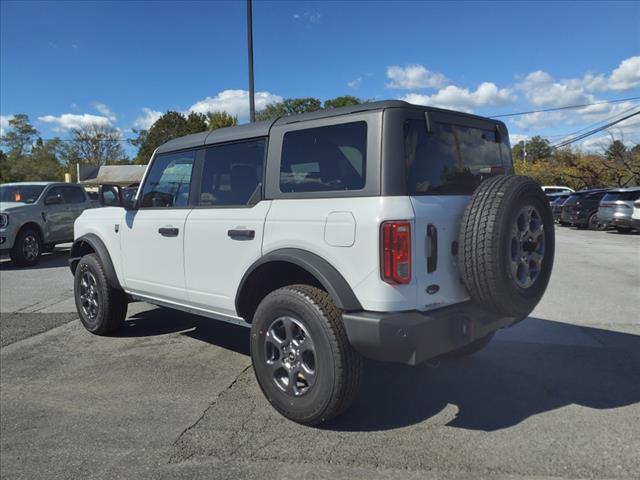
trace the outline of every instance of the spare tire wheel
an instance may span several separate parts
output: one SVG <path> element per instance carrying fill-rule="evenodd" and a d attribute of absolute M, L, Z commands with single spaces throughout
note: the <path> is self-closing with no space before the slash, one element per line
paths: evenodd
<path fill-rule="evenodd" d="M 539 185 L 532 178 L 520 176 L 497 176 L 484 181 L 475 192 L 467 206 L 462 219 L 459 238 L 459 266 L 462 280 L 472 299 L 484 308 L 506 316 L 524 318 L 533 310 L 546 290 L 553 266 L 555 242 L 553 217 L 548 201 Z"/>

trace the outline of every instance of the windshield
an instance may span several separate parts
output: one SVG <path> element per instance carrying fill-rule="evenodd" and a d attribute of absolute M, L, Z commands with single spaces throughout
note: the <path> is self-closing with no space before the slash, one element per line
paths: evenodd
<path fill-rule="evenodd" d="M 21 202 L 29 204 L 35 203 L 46 186 L 42 185 L 34 185 L 25 184 L 21 185 L 6 185 L 0 186 L 0 202 Z"/>

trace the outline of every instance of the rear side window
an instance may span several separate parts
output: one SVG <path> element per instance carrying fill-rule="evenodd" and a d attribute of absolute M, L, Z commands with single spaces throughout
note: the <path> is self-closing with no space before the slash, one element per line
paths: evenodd
<path fill-rule="evenodd" d="M 405 159 L 407 167 L 407 190 L 410 195 L 439 194 L 471 194 L 484 178 L 497 174 L 511 173 L 511 161 L 502 144 L 496 141 L 496 133 L 492 130 L 434 122 L 431 132 L 427 132 L 424 120 L 408 120 L 405 124 L 404 140 L 405 146 Z"/>
<path fill-rule="evenodd" d="M 141 205 L 143 207 L 165 208 L 176 207 L 187 207 L 189 200 L 190 185 L 195 155 L 194 150 L 175 153 L 158 155 L 154 160 L 143 187 Z"/>
<path fill-rule="evenodd" d="M 265 141 L 263 139 L 217 146 L 206 149 L 199 203 L 200 206 L 234 205 L 246 205 L 259 191 L 263 176 L 263 168 L 265 153 Z"/>
<path fill-rule="evenodd" d="M 623 201 L 633 201 L 640 198 L 640 191 L 632 191 L 628 192 L 614 192 L 608 193 L 603 197 L 602 202 L 613 202 L 618 200 Z"/>
<path fill-rule="evenodd" d="M 63 198 L 65 204 L 76 204 L 85 202 L 85 197 L 84 192 L 80 188 L 74 187 L 62 187 L 60 188 Z"/>
<path fill-rule="evenodd" d="M 306 192 L 360 190 L 365 187 L 367 135 L 367 123 L 363 121 L 287 132 L 284 136 L 280 172 L 280 192 Z"/>

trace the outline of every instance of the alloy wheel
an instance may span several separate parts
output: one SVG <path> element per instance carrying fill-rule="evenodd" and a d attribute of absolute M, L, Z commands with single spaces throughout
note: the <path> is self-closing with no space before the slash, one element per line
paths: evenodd
<path fill-rule="evenodd" d="M 536 208 L 529 205 L 521 209 L 516 218 L 511 230 L 510 267 L 514 278 L 518 286 L 525 289 L 531 287 L 540 275 L 545 252 L 545 235 L 542 217 Z"/>

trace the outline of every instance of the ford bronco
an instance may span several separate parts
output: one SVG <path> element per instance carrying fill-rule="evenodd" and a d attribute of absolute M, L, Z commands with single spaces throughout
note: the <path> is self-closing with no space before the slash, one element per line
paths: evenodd
<path fill-rule="evenodd" d="M 103 186 L 102 197 L 108 194 L 110 207 L 85 211 L 76 222 L 69 267 L 75 277 L 75 300 L 81 321 L 89 331 L 99 335 L 113 334 L 124 322 L 129 301 L 143 301 L 250 327 L 250 353 L 257 381 L 269 402 L 283 415 L 299 423 L 319 424 L 345 411 L 356 395 L 361 382 L 364 357 L 414 365 L 442 355 L 465 356 L 484 348 L 496 331 L 524 319 L 540 300 L 548 284 L 554 257 L 554 227 L 548 202 L 539 185 L 529 178 L 514 176 L 507 130 L 502 121 L 396 101 L 386 101 L 303 114 L 191 135 L 170 141 L 156 149 L 134 200 L 126 200 L 116 186 Z"/>

